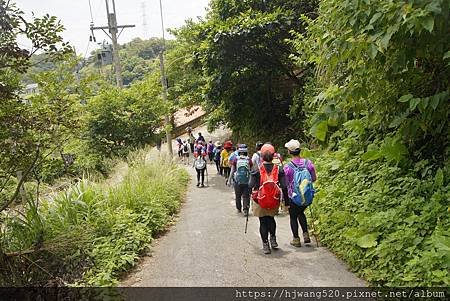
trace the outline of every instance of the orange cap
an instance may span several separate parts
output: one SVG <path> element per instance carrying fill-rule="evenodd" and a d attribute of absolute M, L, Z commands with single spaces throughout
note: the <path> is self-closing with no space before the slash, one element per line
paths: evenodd
<path fill-rule="evenodd" d="M 271 144 L 264 144 L 261 149 L 261 154 L 268 153 L 273 154 L 275 153 L 275 149 L 274 148 Z"/>

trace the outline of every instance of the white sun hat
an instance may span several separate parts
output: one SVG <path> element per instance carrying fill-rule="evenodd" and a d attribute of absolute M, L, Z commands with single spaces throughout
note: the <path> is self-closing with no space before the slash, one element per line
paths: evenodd
<path fill-rule="evenodd" d="M 285 146 L 288 150 L 293 151 L 300 149 L 300 145 L 301 146 L 299 141 L 297 140 L 291 139 L 290 141 L 285 144 Z"/>

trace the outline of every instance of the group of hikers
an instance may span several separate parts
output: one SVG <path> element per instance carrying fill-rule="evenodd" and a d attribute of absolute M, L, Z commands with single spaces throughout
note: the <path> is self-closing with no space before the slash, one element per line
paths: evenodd
<path fill-rule="evenodd" d="M 204 183 L 205 177 L 205 172 L 207 172 L 207 158 L 209 157 L 211 164 L 213 160 L 213 153 L 214 145 L 210 140 L 208 144 L 200 132 L 197 138 L 193 135 L 192 131 L 189 127 L 187 130 L 189 135 L 189 139 L 182 141 L 181 138 L 176 138 L 178 150 L 178 155 L 182 160 L 185 164 L 189 164 L 189 158 L 191 153 L 194 157 L 193 164 L 197 172 L 197 187 L 205 187 Z"/>
<path fill-rule="evenodd" d="M 204 187 L 205 170 L 207 173 L 207 160 L 215 162 L 217 173 L 225 177 L 225 185 L 233 186 L 235 194 L 236 210 L 248 218 L 251 198 L 252 202 L 253 215 L 259 218 L 260 224 L 259 230 L 262 241 L 264 254 L 270 254 L 272 249 L 277 249 L 278 245 L 276 237 L 276 223 L 275 218 L 282 204 L 289 212 L 291 229 L 293 238 L 290 244 L 296 247 L 301 247 L 301 242 L 299 234 L 299 224 L 303 233 L 303 240 L 305 244 L 311 242 L 305 210 L 312 202 L 315 192 L 312 184 L 316 179 L 316 172 L 313 162 L 300 156 L 301 146 L 299 141 L 292 139 L 285 144 L 291 159 L 288 163 L 284 164 L 282 156 L 278 153 L 270 142 L 263 143 L 258 141 L 255 146 L 255 152 L 250 158 L 247 144 L 239 144 L 235 147 L 231 141 L 226 141 L 222 144 L 218 141 L 214 143 L 209 139 L 208 144 L 200 132 L 197 138 L 191 137 L 192 133 L 188 131 L 193 145 L 188 148 L 194 156 L 194 166 L 197 172 L 197 187 Z M 182 158 L 185 151 L 185 141 L 179 141 L 182 151 L 178 153 Z"/>

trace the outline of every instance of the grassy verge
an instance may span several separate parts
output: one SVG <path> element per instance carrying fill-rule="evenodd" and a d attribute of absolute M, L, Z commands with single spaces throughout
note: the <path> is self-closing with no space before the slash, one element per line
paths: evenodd
<path fill-rule="evenodd" d="M 382 160 L 365 160 L 358 155 L 350 156 L 342 152 L 326 152 L 316 158 L 315 162 L 318 169 L 318 193 L 313 205 L 322 242 L 351 266 L 352 270 L 369 281 L 372 285 L 421 287 L 432 286 L 450 286 L 450 281 L 450 162 L 443 163 L 443 169 L 433 165 L 426 161 L 419 161 L 409 168 L 401 168 Z"/>
<path fill-rule="evenodd" d="M 187 186 L 188 178 L 186 171 L 164 159 L 158 160 L 146 161 L 144 152 L 140 152 L 133 155 L 128 173 L 120 184 L 110 187 L 84 180 L 53 199 L 44 201 L 38 204 L 34 201 L 29 201 L 23 212 L 1 217 L 2 224 L 0 242 L 0 286 L 44 285 L 54 281 L 61 285 L 71 284 L 97 286 L 109 286 L 117 283 L 118 276 L 136 263 L 138 257 L 146 248 L 154 235 L 165 228 L 173 215 L 179 208 Z"/>

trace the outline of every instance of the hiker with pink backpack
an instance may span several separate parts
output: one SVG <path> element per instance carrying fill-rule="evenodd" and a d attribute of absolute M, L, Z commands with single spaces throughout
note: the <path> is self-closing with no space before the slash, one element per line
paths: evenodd
<path fill-rule="evenodd" d="M 249 185 L 252 189 L 253 209 L 253 215 L 258 217 L 260 222 L 260 233 L 263 244 L 263 250 L 264 254 L 271 254 L 271 249 L 277 249 L 278 245 L 276 238 L 276 224 L 274 216 L 278 213 L 282 195 L 284 201 L 289 202 L 288 194 L 284 170 L 272 162 L 274 158 L 275 150 L 271 144 L 264 144 L 261 148 L 260 153 L 262 161 L 257 171 L 252 172 Z M 269 233 L 270 235 L 270 246 L 269 243 Z M 285 206 L 290 206 L 286 202 Z"/>

